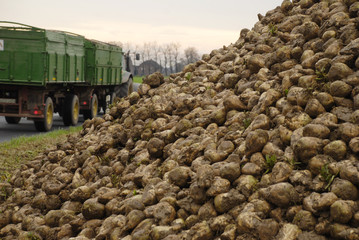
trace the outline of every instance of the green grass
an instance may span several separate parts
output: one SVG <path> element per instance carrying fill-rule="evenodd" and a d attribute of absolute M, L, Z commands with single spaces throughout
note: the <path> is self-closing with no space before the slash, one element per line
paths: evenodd
<path fill-rule="evenodd" d="M 65 141 L 68 134 L 74 134 L 79 132 L 82 128 L 82 125 L 77 127 L 71 127 L 68 129 L 64 129 L 52 131 L 47 133 L 30 136 L 22 136 L 11 140 L 6 142 L 0 143 L 0 181 L 2 176 L 7 176 L 10 172 L 16 168 L 21 164 L 31 160 L 36 156 L 48 148 L 56 145 Z"/>
<path fill-rule="evenodd" d="M 267 169 L 265 173 L 266 174 L 271 171 L 272 171 L 273 168 L 277 161 L 277 159 L 276 155 L 272 155 L 266 154 L 265 159 L 266 161 Z"/>
<path fill-rule="evenodd" d="M 142 83 L 142 80 L 144 76 L 134 76 L 133 78 L 133 82 L 138 83 Z"/>
<path fill-rule="evenodd" d="M 328 163 L 326 164 L 321 167 L 320 174 L 321 176 L 327 184 L 325 187 L 325 189 L 329 189 L 329 188 L 334 180 L 334 179 L 339 173 L 339 172 L 335 174 L 330 173 L 328 165 Z"/>

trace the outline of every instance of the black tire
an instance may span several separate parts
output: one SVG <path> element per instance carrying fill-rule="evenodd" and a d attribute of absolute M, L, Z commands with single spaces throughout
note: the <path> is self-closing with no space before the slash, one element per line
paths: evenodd
<path fill-rule="evenodd" d="M 133 79 L 131 78 L 130 77 L 128 81 L 124 83 L 119 86 L 117 92 L 116 90 L 117 95 L 121 98 L 125 97 L 129 95 L 133 92 Z"/>
<path fill-rule="evenodd" d="M 83 114 L 84 120 L 89 119 L 91 119 L 97 116 L 99 107 L 99 104 L 98 99 L 96 94 L 93 94 L 91 98 L 90 107 L 90 109 L 88 110 L 84 110 Z"/>
<path fill-rule="evenodd" d="M 34 123 L 35 127 L 38 131 L 45 132 L 50 131 L 52 127 L 53 123 L 53 118 L 54 108 L 52 99 L 49 96 L 46 100 L 45 104 L 44 115 L 44 119 L 38 120 L 34 120 Z"/>
<path fill-rule="evenodd" d="M 11 117 L 5 116 L 5 119 L 8 124 L 18 124 L 20 122 L 21 118 L 22 117 Z"/>
<path fill-rule="evenodd" d="M 65 97 L 64 106 L 63 117 L 63 121 L 66 126 L 70 126 L 70 125 L 74 126 L 78 123 L 79 117 L 80 106 L 78 97 L 74 94 L 70 94 Z"/>

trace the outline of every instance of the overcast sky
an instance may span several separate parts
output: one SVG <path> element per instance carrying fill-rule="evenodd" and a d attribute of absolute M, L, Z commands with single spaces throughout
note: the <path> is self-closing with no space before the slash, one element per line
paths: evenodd
<path fill-rule="evenodd" d="M 88 38 L 103 41 L 120 41 L 124 43 L 130 42 L 134 45 L 141 45 L 145 42 L 155 42 L 162 44 L 173 42 L 180 43 L 182 48 L 190 47 L 196 47 L 200 53 L 208 53 L 212 50 L 220 48 L 224 45 L 229 45 L 237 40 L 241 29 L 250 28 L 258 21 L 257 14 L 261 13 L 262 15 L 280 5 L 283 0 L 125 0 L 15 0 L 0 0 L 0 20 L 18 22 L 42 28 L 68 31 L 83 35 Z"/>

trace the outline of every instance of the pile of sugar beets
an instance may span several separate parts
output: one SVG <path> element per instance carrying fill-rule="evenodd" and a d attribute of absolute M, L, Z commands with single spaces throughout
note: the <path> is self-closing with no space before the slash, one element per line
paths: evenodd
<path fill-rule="evenodd" d="M 79 136 L 68 137 L 66 142 L 46 151 L 14 172 L 9 182 L 1 182 L 0 239 L 118 239 L 133 240 L 158 239 L 175 240 L 184 239 L 207 240 L 211 239 L 232 240 L 290 240 L 359 239 L 359 7 L 357 0 L 285 0 L 281 5 L 264 16 L 258 15 L 259 20 L 251 30 L 244 29 L 235 43 L 205 55 L 197 62 L 186 66 L 183 71 L 165 79 L 158 73 L 147 76 L 138 91 L 110 106 L 109 112 L 100 118 L 85 121 Z"/>

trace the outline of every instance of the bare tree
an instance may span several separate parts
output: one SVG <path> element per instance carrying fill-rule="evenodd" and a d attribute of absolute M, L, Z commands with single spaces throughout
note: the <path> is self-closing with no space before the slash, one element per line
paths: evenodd
<path fill-rule="evenodd" d="M 177 42 L 178 43 L 171 43 L 173 51 L 173 55 L 175 63 L 174 66 L 175 64 L 175 72 L 178 72 L 178 58 L 180 53 L 179 49 L 180 50 L 181 45 Z"/>
<path fill-rule="evenodd" d="M 139 68 L 138 69 L 138 74 L 140 75 L 144 75 L 145 70 L 144 67 L 144 63 L 147 59 L 147 56 L 146 51 L 144 45 L 139 47 L 138 51 L 140 55 L 141 60 L 142 60 Z"/>
<path fill-rule="evenodd" d="M 187 64 L 189 64 L 197 61 L 201 58 L 200 57 L 196 48 L 192 47 L 189 47 L 184 50 L 185 57 L 187 61 Z"/>
<path fill-rule="evenodd" d="M 164 73 L 165 68 L 162 64 L 163 56 L 163 51 L 162 49 L 164 48 L 160 47 L 159 51 L 159 55 L 158 59 L 159 59 L 160 72 L 163 73 Z"/>
<path fill-rule="evenodd" d="M 159 56 L 161 52 L 161 47 L 156 41 L 152 43 L 152 48 L 154 61 L 159 64 L 159 69 L 155 69 L 155 71 L 161 70 L 162 66 L 161 63 L 160 64 L 158 61 L 159 59 L 160 61 L 161 62 L 161 59 L 159 57 Z"/>
<path fill-rule="evenodd" d="M 168 75 L 168 69 L 170 69 L 170 73 L 172 72 L 171 69 L 172 69 L 171 65 L 172 55 L 171 57 L 172 53 L 172 49 L 171 44 L 165 44 L 162 49 L 162 52 L 164 60 L 165 75 Z M 169 67 L 166 66 L 169 64 Z"/>
<path fill-rule="evenodd" d="M 144 54 L 147 61 L 149 61 L 151 58 L 152 49 L 151 45 L 153 45 L 149 42 L 145 42 L 143 46 L 144 50 Z M 147 64 L 147 67 L 148 69 L 147 70 L 149 74 L 151 72 L 150 68 L 150 64 Z"/>
<path fill-rule="evenodd" d="M 113 41 L 109 43 L 122 47 L 123 51 L 127 53 L 128 52 L 134 66 L 134 75 L 143 75 L 152 73 L 156 71 L 160 71 L 166 75 L 176 72 L 180 71 L 184 65 L 195 62 L 200 59 L 198 51 L 195 47 L 188 47 L 184 50 L 184 54 L 181 54 L 181 45 L 177 42 L 173 42 L 159 45 L 156 41 L 154 42 L 145 42 L 141 45 L 134 44 L 130 42 L 123 43 L 119 41 Z M 137 58 L 138 54 L 140 58 L 140 62 L 138 62 L 139 59 Z"/>
<path fill-rule="evenodd" d="M 169 70 L 170 70 L 169 72 L 171 75 L 174 71 L 173 70 L 173 62 L 174 58 L 173 54 L 174 52 L 173 48 L 173 44 L 168 44 L 166 45 L 168 56 Z"/>

